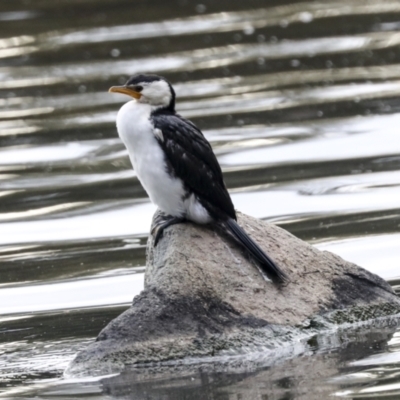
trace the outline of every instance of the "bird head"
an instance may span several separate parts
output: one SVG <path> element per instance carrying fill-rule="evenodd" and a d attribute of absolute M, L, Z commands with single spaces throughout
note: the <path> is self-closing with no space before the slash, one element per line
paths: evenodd
<path fill-rule="evenodd" d="M 131 77 L 128 80 L 123 86 L 114 86 L 109 89 L 109 92 L 116 93 L 120 93 L 128 95 L 135 99 L 139 102 L 148 104 L 157 108 L 165 108 L 174 111 L 175 105 L 175 93 L 170 83 L 164 78 L 157 75 L 149 75 L 139 74 Z"/>

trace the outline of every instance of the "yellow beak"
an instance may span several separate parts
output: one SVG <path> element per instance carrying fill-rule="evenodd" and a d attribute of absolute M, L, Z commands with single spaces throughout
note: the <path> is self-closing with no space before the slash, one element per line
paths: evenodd
<path fill-rule="evenodd" d="M 136 99 L 140 99 L 141 95 L 140 93 L 126 86 L 114 86 L 109 89 L 110 94 L 111 93 L 120 93 L 128 95 Z"/>

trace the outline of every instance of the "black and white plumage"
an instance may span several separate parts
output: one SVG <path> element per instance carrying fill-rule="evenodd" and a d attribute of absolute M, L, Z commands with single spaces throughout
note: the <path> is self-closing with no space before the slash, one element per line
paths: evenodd
<path fill-rule="evenodd" d="M 170 83 L 163 78 L 156 75 L 135 75 L 124 85 L 110 88 L 110 92 L 128 94 L 135 99 L 123 105 L 117 116 L 117 130 L 129 153 L 130 158 L 138 178 L 152 201 L 168 216 L 159 222 L 153 232 L 156 245 L 165 227 L 187 220 L 202 224 L 217 223 L 223 226 L 250 254 L 269 275 L 279 281 L 285 281 L 288 277 L 275 263 L 246 233 L 237 223 L 235 209 L 224 183 L 221 169 L 209 143 L 198 128 L 190 121 L 175 113 L 175 93 Z"/>

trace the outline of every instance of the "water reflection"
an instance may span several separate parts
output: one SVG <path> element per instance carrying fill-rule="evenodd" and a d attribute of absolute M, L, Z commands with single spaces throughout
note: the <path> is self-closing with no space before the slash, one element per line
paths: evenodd
<path fill-rule="evenodd" d="M 251 163 L 258 164 L 265 162 L 276 164 L 281 163 L 288 163 L 316 162 L 320 161 L 353 159 L 373 157 L 376 159 L 385 156 L 397 155 L 400 150 L 400 145 L 397 139 L 398 132 L 395 126 L 390 123 L 386 126 L 382 124 L 383 131 L 379 131 L 379 136 L 377 137 L 376 131 L 359 133 L 354 135 L 348 135 L 344 140 L 343 136 L 345 132 L 336 133 L 334 121 L 331 126 L 332 134 L 321 137 L 318 140 L 297 142 L 271 148 L 257 148 L 226 155 L 220 157 L 222 165 L 238 165 L 242 164 L 247 165 Z M 391 122 L 396 119 L 392 117 Z"/>
<path fill-rule="evenodd" d="M 278 43 L 246 44 L 240 44 L 180 52 L 166 54 L 162 57 L 156 57 L 127 60 L 118 60 L 99 62 L 85 62 L 54 65 L 50 68 L 34 67 L 0 68 L 0 76 L 3 81 L 10 81 L 7 87 L 21 87 L 21 78 L 25 81 L 36 76 L 45 74 L 47 78 L 54 79 L 72 79 L 84 82 L 88 82 L 106 77 L 109 79 L 121 75 L 130 75 L 145 70 L 169 71 L 173 72 L 189 70 L 201 70 L 246 63 L 252 61 L 280 59 L 302 57 L 312 57 L 316 55 L 326 55 L 330 54 L 382 49 L 393 47 L 400 44 L 400 33 L 395 32 L 372 32 L 357 36 L 343 36 L 328 38 L 307 39 L 292 41 L 288 40 Z M 47 85 L 52 81 L 46 80 Z"/>
<path fill-rule="evenodd" d="M 345 259 L 362 266 L 386 279 L 392 279 L 400 276 L 400 249 L 398 245 L 400 242 L 400 234 L 392 234 L 388 235 L 368 235 L 370 236 L 343 240 L 337 240 L 316 246 L 322 250 L 327 250 L 332 252 L 338 254 Z"/>
<path fill-rule="evenodd" d="M 136 399 L 188 399 L 227 399 L 239 396 L 244 399 L 286 398 L 313 399 L 327 398 L 331 395 L 342 396 L 368 391 L 372 392 L 371 384 L 376 384 L 382 380 L 387 381 L 395 378 L 394 368 L 370 368 L 369 360 L 374 358 L 373 354 L 377 352 L 388 355 L 391 348 L 391 343 L 396 340 L 395 327 L 382 327 L 378 332 L 375 328 L 368 331 L 343 330 L 327 336 L 321 335 L 281 350 L 277 353 L 266 351 L 245 356 L 221 359 L 218 363 L 212 362 L 212 358 L 200 360 L 187 360 L 179 365 L 173 363 L 155 366 L 151 369 L 143 367 L 132 368 L 119 375 L 94 378 L 51 380 L 38 384 L 28 385 L 24 388 L 9 389 L 6 394 L 29 397 L 40 396 L 96 395 L 111 396 L 115 398 L 130 398 L 133 392 Z M 361 358 L 360 362 L 354 364 L 348 361 Z M 349 341 L 350 337 L 359 339 L 356 341 Z M 381 389 L 375 386 L 376 393 Z M 369 388 L 365 389 L 367 383 Z"/>
<path fill-rule="evenodd" d="M 76 308 L 123 305 L 129 305 L 133 297 L 140 293 L 143 287 L 143 274 L 136 274 L 134 270 L 128 270 L 123 274 L 116 275 L 114 270 L 113 276 L 97 277 L 87 277 L 83 280 L 79 280 L 75 279 L 68 282 L 48 282 L 43 285 L 31 285 L 30 282 L 24 282 L 16 287 L 8 288 L 3 288 L 0 292 L 0 302 L 3 304 L 2 309 L 3 314 L 13 314 Z M 29 297 L 29 303 L 25 300 Z"/>

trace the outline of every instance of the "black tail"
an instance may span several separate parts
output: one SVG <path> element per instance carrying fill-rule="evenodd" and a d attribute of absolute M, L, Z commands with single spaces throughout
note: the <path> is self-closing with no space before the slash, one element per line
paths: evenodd
<path fill-rule="evenodd" d="M 227 228 L 233 235 L 245 248 L 250 254 L 260 265 L 263 270 L 268 274 L 275 278 L 281 282 L 284 282 L 288 280 L 288 277 L 262 249 L 254 242 L 242 228 L 238 225 L 236 221 L 232 219 L 228 219 L 225 223 Z"/>

